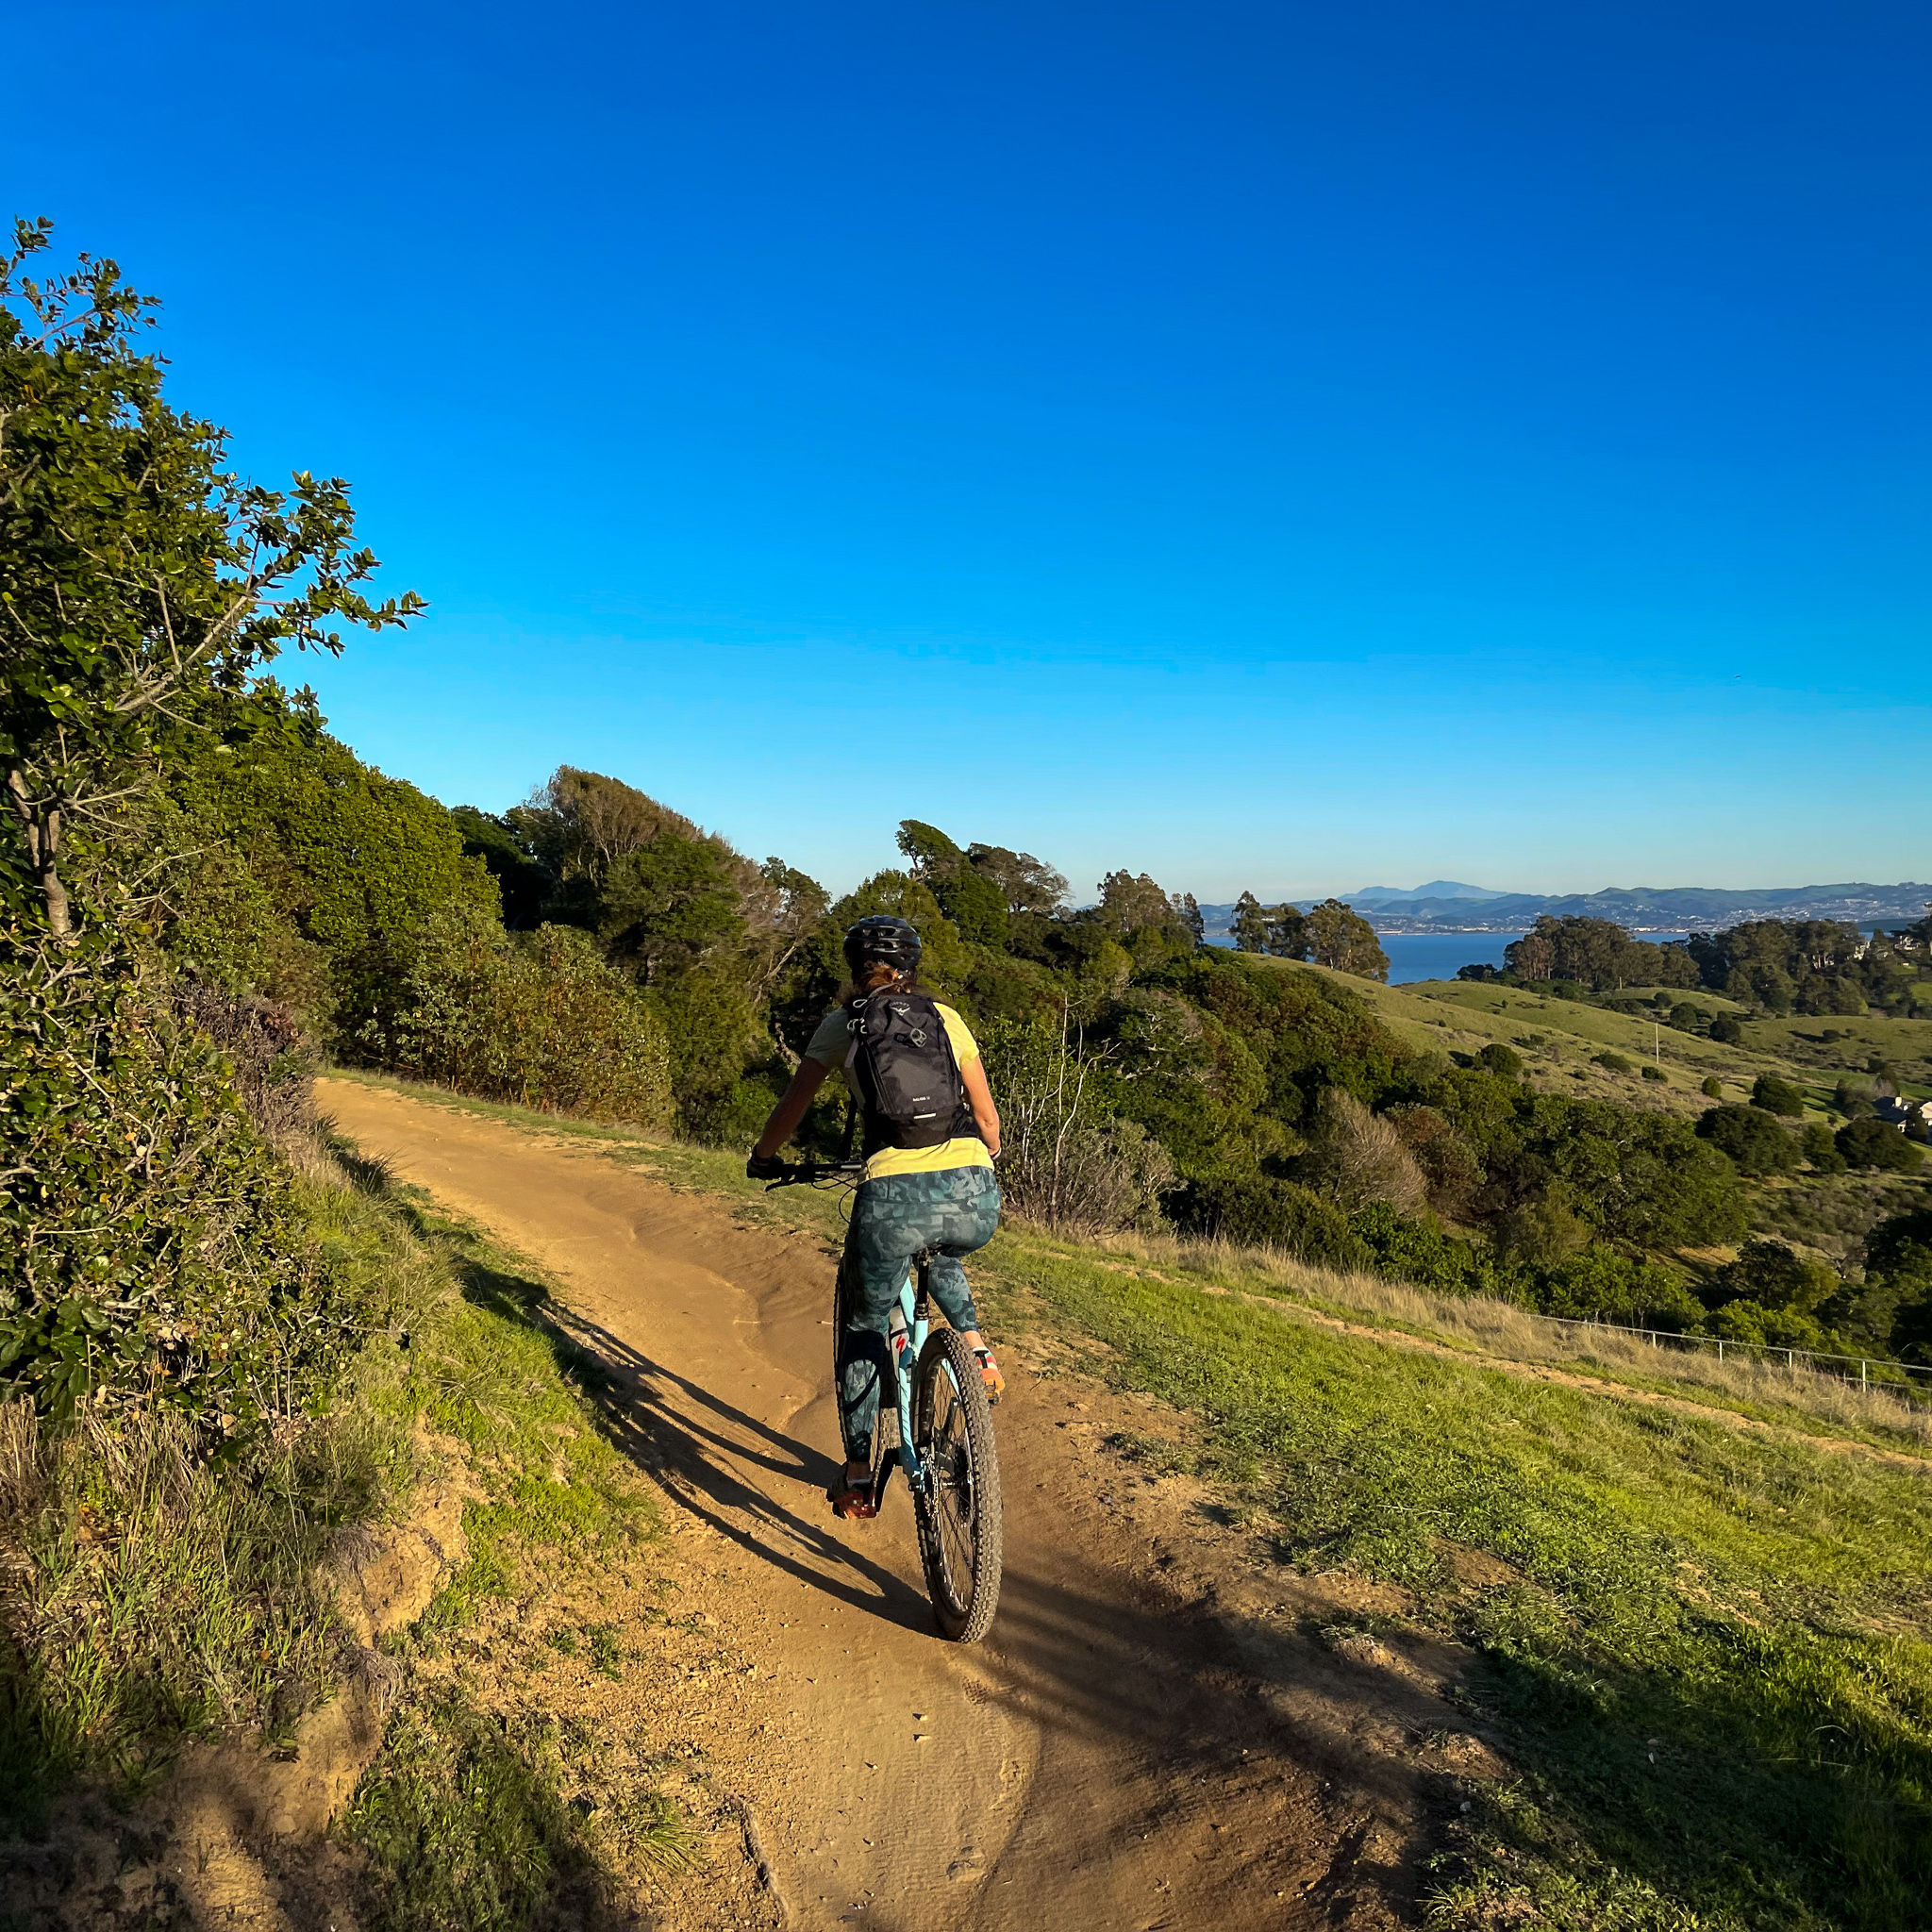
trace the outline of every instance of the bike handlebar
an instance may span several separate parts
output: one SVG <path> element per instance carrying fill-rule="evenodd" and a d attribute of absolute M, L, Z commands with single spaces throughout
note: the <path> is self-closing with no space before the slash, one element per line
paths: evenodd
<path fill-rule="evenodd" d="M 814 1185 L 863 1174 L 866 1164 L 861 1161 L 807 1162 L 788 1166 L 782 1174 L 767 1181 L 767 1191 L 794 1185 Z"/>

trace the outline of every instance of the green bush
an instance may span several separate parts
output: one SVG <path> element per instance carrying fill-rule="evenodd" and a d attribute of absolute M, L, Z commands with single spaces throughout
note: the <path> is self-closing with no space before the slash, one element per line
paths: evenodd
<path fill-rule="evenodd" d="M 1594 1243 L 1541 1274 L 1528 1299 L 1538 1311 L 1554 1316 L 1605 1321 L 1629 1325 L 1680 1330 L 1698 1326 L 1703 1311 L 1681 1276 L 1654 1261 L 1636 1260 L 1603 1243 Z"/>
<path fill-rule="evenodd" d="M 1660 1067 L 1653 1063 L 1646 1063 L 1641 1069 L 1641 1077 L 1646 1080 L 1656 1082 L 1663 1082 L 1667 1077 Z"/>
<path fill-rule="evenodd" d="M 1291 1182 L 1267 1176 L 1197 1181 L 1168 1201 L 1169 1211 L 1184 1229 L 1242 1245 L 1275 1247 L 1309 1264 L 1341 1270 L 1369 1268 L 1374 1256 L 1341 1209 L 1313 1191 Z"/>
<path fill-rule="evenodd" d="M 1607 1049 L 1593 1056 L 1593 1064 L 1619 1075 L 1628 1076 L 1636 1071 L 1634 1063 L 1626 1057 L 1613 1050 Z"/>
<path fill-rule="evenodd" d="M 1805 1108 L 1804 1092 L 1793 1083 L 1768 1074 L 1761 1074 L 1757 1077 L 1752 1090 L 1751 1105 L 1773 1114 L 1791 1119 L 1801 1118 Z"/>
<path fill-rule="evenodd" d="M 1915 1173 L 1923 1164 L 1924 1157 L 1897 1128 L 1874 1119 L 1855 1119 L 1838 1130 L 1834 1141 L 1839 1153 L 1850 1168 L 1895 1173 Z"/>
<path fill-rule="evenodd" d="M 591 936 L 575 928 L 548 926 L 513 938 L 487 912 L 457 900 L 425 920 L 397 991 L 395 1010 L 365 1028 L 359 1045 L 377 1063 L 480 1096 L 534 1108 L 667 1127 L 672 1114 L 670 1058 L 663 1022 L 625 977 L 608 966 Z"/>
<path fill-rule="evenodd" d="M 174 1004 L 158 968 L 144 968 L 95 931 L 70 948 L 12 934 L 0 941 L 0 1381 L 26 1391 L 42 1409 L 63 1416 L 86 1400 L 114 1406 L 159 1404 L 183 1411 L 209 1434 L 238 1437 L 258 1420 L 295 1413 L 352 1331 L 352 1313 L 329 1267 L 318 1257 L 294 1203 L 291 1173 L 246 1113 L 227 1057 Z"/>
<path fill-rule="evenodd" d="M 1698 1121 L 1695 1131 L 1730 1158 L 1742 1174 L 1758 1175 L 1786 1173 L 1797 1163 L 1797 1142 L 1772 1116 L 1751 1106 L 1724 1105 L 1707 1110 Z"/>
<path fill-rule="evenodd" d="M 1732 1045 L 1741 1045 L 1743 1039 L 1742 1025 L 1735 1016 L 1721 1014 L 1711 1021 L 1708 1031 L 1710 1039 L 1721 1043 Z"/>
<path fill-rule="evenodd" d="M 1510 1079 L 1521 1078 L 1524 1063 L 1521 1056 L 1508 1046 L 1499 1042 L 1491 1042 L 1481 1049 L 1474 1057 L 1474 1065 L 1487 1071 Z"/>
<path fill-rule="evenodd" d="M 1723 1097 L 1723 1088 L 1721 1080 L 1715 1074 L 1706 1076 L 1701 1084 L 1700 1091 L 1706 1097 L 1721 1101 Z"/>
<path fill-rule="evenodd" d="M 1843 1157 L 1838 1150 L 1832 1128 L 1821 1122 L 1813 1122 L 1805 1126 L 1801 1132 L 1800 1142 L 1804 1158 L 1819 1174 L 1840 1174 L 1845 1172 L 1847 1164 Z"/>
<path fill-rule="evenodd" d="M 1351 1229 L 1371 1254 L 1376 1273 L 1435 1291 L 1462 1296 L 1480 1295 L 1510 1296 L 1515 1286 L 1512 1276 L 1489 1254 L 1447 1233 L 1430 1222 L 1403 1215 L 1383 1202 L 1357 1210 L 1350 1219 Z"/>

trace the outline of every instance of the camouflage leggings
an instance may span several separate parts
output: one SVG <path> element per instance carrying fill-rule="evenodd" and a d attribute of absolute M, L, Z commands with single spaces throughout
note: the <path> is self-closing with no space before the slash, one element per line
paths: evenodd
<path fill-rule="evenodd" d="M 915 1256 L 929 1248 L 936 1251 L 927 1274 L 933 1297 L 955 1330 L 977 1329 L 978 1318 L 959 1257 L 984 1246 L 996 1229 L 1002 1198 L 991 1168 L 972 1166 L 887 1176 L 862 1183 L 857 1193 L 841 1270 L 840 1300 L 846 1316 L 837 1344 L 841 1424 L 846 1456 L 856 1463 L 869 1458 L 882 1388 L 891 1383 L 889 1318 Z"/>

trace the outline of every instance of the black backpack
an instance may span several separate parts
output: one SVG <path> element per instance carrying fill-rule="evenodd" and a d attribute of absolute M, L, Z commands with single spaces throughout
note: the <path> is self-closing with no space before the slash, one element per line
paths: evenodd
<path fill-rule="evenodd" d="M 849 1001 L 845 1011 L 852 1042 L 846 1059 L 864 1109 L 863 1155 L 868 1158 L 884 1148 L 929 1148 L 977 1131 L 944 1023 L 934 1002 L 924 994 L 889 990 Z"/>

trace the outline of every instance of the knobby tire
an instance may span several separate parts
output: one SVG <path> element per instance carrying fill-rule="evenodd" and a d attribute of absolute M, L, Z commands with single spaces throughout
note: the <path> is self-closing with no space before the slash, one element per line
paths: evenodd
<path fill-rule="evenodd" d="M 914 1441 L 927 1474 L 927 1493 L 915 1498 L 920 1547 L 930 1597 L 941 1631 L 955 1642 L 973 1643 L 985 1637 L 996 1611 L 1003 1562 L 1003 1502 L 991 1414 L 978 1364 L 958 1332 L 939 1329 L 928 1336 L 917 1364 L 913 1402 Z"/>

